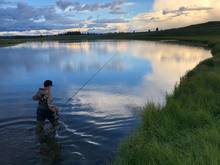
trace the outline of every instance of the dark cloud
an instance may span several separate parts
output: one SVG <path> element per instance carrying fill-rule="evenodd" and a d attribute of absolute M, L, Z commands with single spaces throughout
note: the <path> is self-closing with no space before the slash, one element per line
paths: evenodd
<path fill-rule="evenodd" d="M 92 23 L 85 26 L 90 29 L 91 28 L 106 28 L 107 26 L 107 24 L 103 23 Z"/>
<path fill-rule="evenodd" d="M 56 0 L 56 4 L 61 10 L 65 10 L 70 6 L 76 6 L 79 4 L 75 2 L 65 1 L 58 0 L 57 2 Z"/>
<path fill-rule="evenodd" d="M 94 16 L 89 16 L 88 15 L 87 20 L 91 20 L 93 17 Z"/>
<path fill-rule="evenodd" d="M 126 12 L 122 11 L 111 11 L 108 13 L 113 14 L 128 14 Z"/>
<path fill-rule="evenodd" d="M 108 28 L 103 28 L 95 27 L 88 30 L 89 33 L 109 33 L 118 31 L 116 27 Z"/>
<path fill-rule="evenodd" d="M 93 22 L 97 23 L 125 23 L 129 21 L 122 19 L 117 18 L 119 19 L 98 19 Z"/>
<path fill-rule="evenodd" d="M 111 14 L 123 14 L 124 12 L 122 10 L 122 5 L 126 3 L 126 1 L 124 0 L 116 0 L 112 2 L 108 3 L 102 3 L 86 4 L 82 4 L 78 2 L 73 2 L 66 0 L 59 0 L 55 2 L 57 3 L 56 4 L 61 10 L 68 11 L 78 11 L 76 12 L 83 11 L 96 11 L 102 9 L 109 9 Z"/>
<path fill-rule="evenodd" d="M 111 23 L 126 23 L 129 21 L 122 19 L 96 19 L 98 20 L 93 20 L 92 23 L 86 24 L 85 28 L 86 27 L 89 28 L 88 32 L 104 33 L 114 30 L 116 30 L 116 28 L 112 29 L 108 27 L 108 24 Z"/>
<path fill-rule="evenodd" d="M 0 0 L 0 8 L 2 4 L 3 5 L 12 4 L 13 2 L 6 0 Z"/>
<path fill-rule="evenodd" d="M 50 30 L 59 30 L 73 28 L 83 28 L 81 27 L 90 28 L 106 28 L 108 23 L 125 23 L 129 21 L 122 19 L 100 19 L 94 20 L 93 16 L 88 16 L 87 19 L 91 23 L 87 23 L 82 20 L 78 20 L 74 19 L 72 14 L 71 16 L 69 12 L 57 12 L 56 6 L 49 6 L 37 7 L 29 5 L 26 3 L 19 3 L 14 1 L 11 3 L 13 1 L 0 0 L 0 4 L 6 4 L 1 6 L 0 7 L 0 32 L 19 32 L 23 31 Z M 62 1 L 57 1 L 57 5 L 63 10 L 67 10 L 71 6 L 71 10 L 82 11 L 86 10 L 93 11 L 101 9 L 108 9 L 113 13 L 122 13 L 121 9 L 121 5 L 126 2 L 123 0 L 114 1 L 109 3 L 105 3 L 99 4 L 99 3 L 88 5 L 83 5 L 78 2 Z"/>
<path fill-rule="evenodd" d="M 171 16 L 171 18 L 173 18 L 178 17 L 183 15 L 187 16 L 189 14 L 187 13 L 177 13 Z"/>
<path fill-rule="evenodd" d="M 147 23 L 152 22 L 160 22 L 161 20 L 161 18 L 159 17 L 155 17 L 151 15 L 149 15 L 144 18 L 145 19 L 141 18 L 137 19 L 139 21 L 143 21 Z"/>
<path fill-rule="evenodd" d="M 200 7 L 190 8 L 182 6 L 183 7 L 178 8 L 180 9 L 174 10 L 163 10 L 163 15 L 169 14 L 173 14 L 180 15 L 185 14 L 185 12 L 192 11 L 199 11 L 206 10 L 204 11 L 209 10 L 213 9 L 212 8 L 208 7 Z"/>
<path fill-rule="evenodd" d="M 0 8 L 0 23 L 1 21 L 0 27 L 0 31 L 19 31 L 30 30 L 45 29 L 49 30 L 50 29 L 55 29 L 70 28 L 74 26 L 71 24 L 77 24 L 77 21 L 75 21 L 59 14 L 57 14 L 54 7 L 46 7 L 36 8 L 32 6 L 28 5 L 24 3 L 17 3 L 15 7 Z"/>

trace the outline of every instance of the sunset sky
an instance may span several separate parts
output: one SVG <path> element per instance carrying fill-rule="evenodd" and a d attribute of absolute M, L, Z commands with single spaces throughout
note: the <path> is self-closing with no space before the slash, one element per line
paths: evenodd
<path fill-rule="evenodd" d="M 67 31 L 74 31 L 79 30 L 83 32 L 93 32 L 97 33 L 131 31 L 144 31 L 158 27 L 161 29 L 165 29 L 184 26 L 199 23 L 210 21 L 220 21 L 220 0 L 142 0 L 79 0 L 81 1 L 73 0 L 0 0 L 0 35 L 20 35 L 52 34 L 61 33 Z"/>

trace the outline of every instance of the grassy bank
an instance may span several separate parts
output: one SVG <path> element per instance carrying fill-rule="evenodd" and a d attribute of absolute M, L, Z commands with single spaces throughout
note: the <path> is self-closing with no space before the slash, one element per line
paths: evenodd
<path fill-rule="evenodd" d="M 142 117 L 142 122 L 137 131 L 121 144 L 116 159 L 112 164 L 117 165 L 179 165 L 177 164 L 186 165 L 197 164 L 204 165 L 220 165 L 220 35 L 216 31 L 216 35 L 203 35 L 201 34 L 197 36 L 193 35 L 184 36 L 178 35 L 162 36 L 161 39 L 172 39 L 192 42 L 207 43 L 212 50 L 213 58 L 201 62 L 196 68 L 189 72 L 182 78 L 179 86 L 175 88 L 174 92 L 171 96 L 167 96 L 167 104 L 163 107 L 152 104 L 146 105 Z"/>
<path fill-rule="evenodd" d="M 0 39 L 0 47 L 12 46 L 20 43 L 24 42 L 26 41 L 14 39 Z"/>
<path fill-rule="evenodd" d="M 10 39 L 8 45 L 5 38 L 0 40 L 0 45 L 4 42 L 3 46 L 29 41 L 56 41 L 67 42 L 103 39 L 126 39 L 149 40 L 177 40 L 183 42 L 192 43 L 207 44 L 212 50 L 213 58 L 203 61 L 194 69 L 181 78 L 180 86 L 176 87 L 173 94 L 167 97 L 167 104 L 163 107 L 152 104 L 147 105 L 144 109 L 142 117 L 142 121 L 137 131 L 123 142 L 120 147 L 116 158 L 112 164 L 117 165 L 160 165 L 176 165 L 180 164 L 186 165 L 195 164 L 206 165 L 213 164 L 220 165 L 220 22 L 215 22 L 171 30 L 156 32 L 131 33 L 82 36 L 54 36 L 35 38 L 18 38 Z"/>

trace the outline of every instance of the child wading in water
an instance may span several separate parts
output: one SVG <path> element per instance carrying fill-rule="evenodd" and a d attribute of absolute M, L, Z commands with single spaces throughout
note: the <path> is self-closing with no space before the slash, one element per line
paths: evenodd
<path fill-rule="evenodd" d="M 39 88 L 38 92 L 33 96 L 33 100 L 38 101 L 37 116 L 37 131 L 43 131 L 44 129 L 44 125 L 45 119 L 48 119 L 52 125 L 52 130 L 55 131 L 57 126 L 58 126 L 58 113 L 59 109 L 54 105 L 53 104 L 53 100 L 51 90 L 52 85 L 52 81 L 51 80 L 48 80 L 44 81 L 44 86 L 43 88 Z"/>

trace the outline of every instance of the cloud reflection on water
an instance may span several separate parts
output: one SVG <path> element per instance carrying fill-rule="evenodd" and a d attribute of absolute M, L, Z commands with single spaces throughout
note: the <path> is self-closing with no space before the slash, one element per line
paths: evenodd
<path fill-rule="evenodd" d="M 212 56 L 210 52 L 202 48 L 173 44 L 169 44 L 150 42 L 143 42 L 137 41 L 139 44 L 120 42 L 116 44 L 102 45 L 100 48 L 107 51 L 112 53 L 119 52 L 120 55 L 125 55 L 122 53 L 130 52 L 128 53 L 136 58 L 139 58 L 145 60 L 150 60 L 151 62 L 153 72 L 150 74 L 143 75 L 143 78 L 138 85 L 131 88 L 125 86 L 121 87 L 127 92 L 119 95 L 113 92 L 97 92 L 96 90 L 83 92 L 79 97 L 83 105 L 84 104 L 91 104 L 97 112 L 102 112 L 106 113 L 110 115 L 115 113 L 122 115 L 129 116 L 133 113 L 129 107 L 138 107 L 142 106 L 148 102 L 154 102 L 162 104 L 165 102 L 165 95 L 169 94 L 173 91 L 175 84 L 178 84 L 180 77 L 184 75 L 187 71 L 192 69 L 201 61 Z"/>
<path fill-rule="evenodd" d="M 82 105 L 89 105 L 93 108 L 96 115 L 101 113 L 108 116 L 114 114 L 124 116 L 130 116 L 134 113 L 131 109 L 142 106 L 149 101 L 153 101 L 159 103 L 164 103 L 165 93 L 171 93 L 175 85 L 185 73 L 193 68 L 201 61 L 207 58 L 211 57 L 211 52 L 202 48 L 155 42 L 137 41 L 103 41 L 99 42 L 60 43 L 58 42 L 26 43 L 17 45 L 13 47 L 3 48 L 0 49 L 0 69 L 1 77 L 0 88 L 13 77 L 14 81 L 10 82 L 13 85 L 32 83 L 36 81 L 40 82 L 48 77 L 52 79 L 63 88 L 58 90 L 67 91 L 69 98 L 73 93 L 72 89 L 76 90 L 115 53 L 114 58 L 84 90 L 79 93 L 78 97 Z"/>

